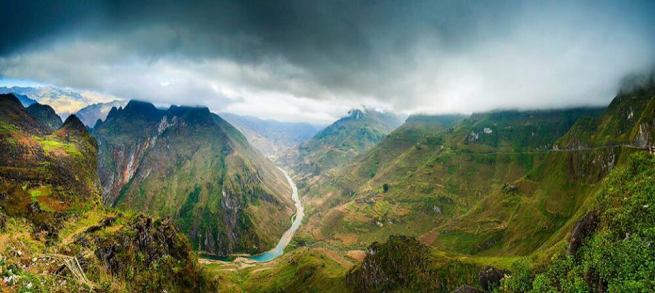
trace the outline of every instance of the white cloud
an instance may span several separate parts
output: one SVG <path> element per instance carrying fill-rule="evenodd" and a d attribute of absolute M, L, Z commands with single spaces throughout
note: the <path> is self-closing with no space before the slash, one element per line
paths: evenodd
<path fill-rule="evenodd" d="M 191 28 L 172 29 L 164 24 L 138 26 L 121 34 L 109 34 L 104 37 L 74 39 L 70 37 L 0 57 L 0 77 L 24 79 L 104 93 L 123 98 L 147 100 L 160 105 L 172 104 L 205 105 L 217 112 L 227 111 L 261 117 L 295 121 L 328 122 L 342 115 L 350 108 L 364 105 L 407 113 L 416 112 L 431 113 L 484 111 L 499 108 L 546 108 L 607 104 L 617 89 L 619 80 L 626 74 L 652 66 L 655 48 L 651 29 L 641 27 L 625 17 L 631 14 L 605 7 L 601 9 L 577 4 L 560 5 L 521 5 L 497 26 L 493 15 L 482 14 L 484 21 L 478 21 L 479 10 L 461 18 L 441 15 L 445 24 L 418 21 L 406 15 L 407 32 L 392 25 L 378 29 L 378 19 L 365 19 L 347 31 L 346 42 L 338 37 L 343 33 L 341 24 L 333 31 L 325 30 L 326 39 L 336 42 L 323 44 L 321 36 L 295 36 L 285 28 L 271 33 L 288 37 L 288 52 L 283 41 L 271 41 L 266 30 L 259 35 L 213 35 L 211 30 L 190 34 Z M 206 51 L 223 48 L 231 54 L 206 54 Z M 255 58 L 242 57 L 239 49 L 247 49 Z M 450 29 L 453 36 L 445 36 Z M 325 28 L 317 26 L 319 33 Z"/>

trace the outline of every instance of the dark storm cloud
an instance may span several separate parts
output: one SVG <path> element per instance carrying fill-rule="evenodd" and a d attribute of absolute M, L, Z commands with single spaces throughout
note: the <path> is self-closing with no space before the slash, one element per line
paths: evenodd
<path fill-rule="evenodd" d="M 521 2 L 517 1 L 195 1 L 182 4 L 177 1 L 47 1 L 40 2 L 3 1 L 0 15 L 6 24 L 0 30 L 5 39 L 0 45 L 0 75 L 19 78 L 30 78 L 63 85 L 107 91 L 113 94 L 138 97 L 163 102 L 187 102 L 239 109 L 247 108 L 243 101 L 252 100 L 273 105 L 295 106 L 297 111 L 319 111 L 325 108 L 321 101 L 348 106 L 369 103 L 398 110 L 431 112 L 487 110 L 496 107 L 552 107 L 606 102 L 622 75 L 651 65 L 655 46 L 654 1 Z M 327 112 L 344 111 L 338 107 L 328 107 Z"/>

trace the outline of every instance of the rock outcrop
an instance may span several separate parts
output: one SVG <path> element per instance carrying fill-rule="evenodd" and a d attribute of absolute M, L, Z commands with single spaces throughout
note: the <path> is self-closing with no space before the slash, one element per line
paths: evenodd
<path fill-rule="evenodd" d="M 571 255 L 575 255 L 586 239 L 588 239 L 595 231 L 599 220 L 596 212 L 593 211 L 588 213 L 581 219 L 577 222 L 571 234 L 569 245 L 567 252 Z"/>
<path fill-rule="evenodd" d="M 114 225 L 117 219 L 113 217 L 106 218 L 99 223 L 86 230 L 75 242 L 86 247 L 96 247 L 93 254 L 113 277 L 127 281 L 129 291 L 170 292 L 198 292 L 202 284 L 199 269 L 196 262 L 197 258 L 193 252 L 187 239 L 179 232 L 170 219 L 161 219 L 157 220 L 141 215 L 137 215 L 115 232 L 107 233 L 105 229 Z"/>
<path fill-rule="evenodd" d="M 404 236 L 390 236 L 386 243 L 372 243 L 366 251 L 366 256 L 362 263 L 351 270 L 346 277 L 347 283 L 357 292 L 387 292 L 399 288 L 404 288 L 420 292 L 430 292 L 440 289 L 440 285 L 436 278 L 436 273 L 430 269 L 430 251 L 427 247 L 420 243 L 416 239 Z"/>

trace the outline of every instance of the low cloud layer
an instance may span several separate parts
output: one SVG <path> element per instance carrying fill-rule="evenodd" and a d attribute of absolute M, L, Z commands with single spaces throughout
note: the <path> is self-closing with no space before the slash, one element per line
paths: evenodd
<path fill-rule="evenodd" d="M 263 1 L 259 2 L 229 1 L 208 1 L 179 6 L 171 2 L 159 1 L 147 5 L 121 1 L 85 3 L 65 2 L 29 7 L 22 3 L 1 4 L 0 15 L 11 25 L 0 28 L 5 40 L 0 46 L 0 77 L 31 80 L 164 104 L 206 105 L 215 110 L 293 121 L 329 122 L 351 108 L 363 105 L 407 113 L 475 112 L 501 108 L 550 108 L 583 105 L 602 105 L 608 103 L 626 74 L 650 68 L 655 61 L 655 3 L 648 1 L 582 1 L 578 2 L 458 1 Z"/>

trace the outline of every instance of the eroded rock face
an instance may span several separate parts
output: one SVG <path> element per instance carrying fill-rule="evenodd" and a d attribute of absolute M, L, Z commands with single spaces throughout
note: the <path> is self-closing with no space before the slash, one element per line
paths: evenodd
<path fill-rule="evenodd" d="M 511 272 L 504 270 L 499 269 L 492 267 L 487 267 L 479 272 L 479 282 L 482 289 L 488 292 L 491 292 L 500 285 L 501 280 L 508 274 Z"/>
<path fill-rule="evenodd" d="M 641 147 L 643 148 L 652 145 L 651 133 L 653 133 L 653 124 L 655 124 L 655 120 L 651 123 L 645 123 L 639 124 L 638 129 L 637 135 L 636 135 L 634 143 L 637 147 Z"/>
<path fill-rule="evenodd" d="M 593 211 L 588 213 L 580 220 L 576 224 L 572 232 L 570 242 L 569 241 L 568 253 L 571 255 L 575 255 L 586 239 L 592 235 L 595 231 L 597 227 L 598 223 L 598 217 L 597 212 Z"/>
<path fill-rule="evenodd" d="M 120 230 L 112 235 L 94 237 L 92 234 L 78 239 L 78 243 L 87 243 L 92 240 L 96 245 L 95 256 L 104 263 L 109 272 L 115 276 L 131 281 L 133 291 L 148 288 L 156 291 L 169 290 L 173 288 L 188 288 L 192 292 L 198 285 L 199 272 L 195 264 L 195 257 L 188 242 L 178 231 L 170 219 L 156 220 L 141 215 L 134 218 Z M 105 220 L 97 226 L 112 225 L 114 220 Z"/>

